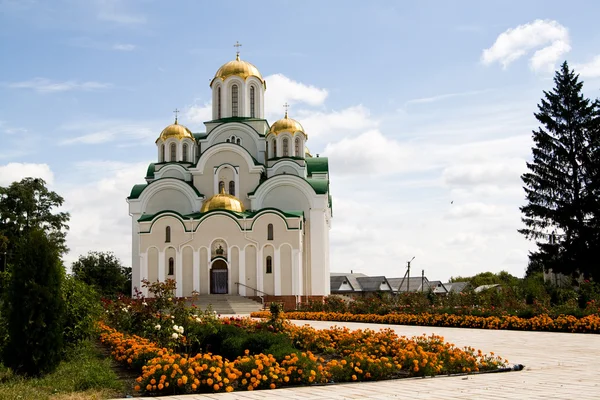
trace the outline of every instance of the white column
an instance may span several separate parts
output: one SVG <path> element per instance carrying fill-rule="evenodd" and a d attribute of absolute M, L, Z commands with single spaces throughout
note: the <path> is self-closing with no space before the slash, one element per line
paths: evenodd
<path fill-rule="evenodd" d="M 139 255 L 139 261 L 140 269 L 137 280 L 133 282 L 134 286 L 137 286 L 138 290 L 142 292 L 145 297 L 148 293 L 147 288 L 142 288 L 142 280 L 147 279 L 148 275 L 148 256 L 147 252 Z"/>
<path fill-rule="evenodd" d="M 281 295 L 281 267 L 280 248 L 276 248 L 274 251 L 274 266 L 273 270 L 274 288 L 274 295 L 278 296 Z"/>
<path fill-rule="evenodd" d="M 264 268 L 263 263 L 263 249 L 261 248 L 257 250 L 256 275 L 256 279 L 257 289 L 262 292 L 264 290 L 263 279 L 263 272 Z M 261 293 L 258 294 L 261 295 Z"/>
<path fill-rule="evenodd" d="M 311 258 L 310 262 L 311 274 L 311 294 L 316 295 L 326 295 L 329 290 L 325 289 L 329 286 L 329 277 L 325 277 L 327 266 L 325 243 L 325 239 L 324 235 L 326 228 L 324 209 L 310 209 L 310 240 Z"/>
<path fill-rule="evenodd" d="M 208 294 L 210 294 L 211 290 L 210 284 L 211 256 L 211 249 L 209 246 L 207 249 L 207 273 L 205 277 L 208 283 Z"/>
<path fill-rule="evenodd" d="M 183 286 L 182 267 L 182 255 L 179 249 L 177 249 L 176 252 L 176 263 L 175 269 L 176 269 L 175 273 L 176 285 L 176 297 L 182 297 L 183 293 L 182 286 Z"/>
<path fill-rule="evenodd" d="M 197 249 L 193 252 L 193 290 L 197 292 L 201 291 L 200 290 L 200 257 L 200 251 L 201 250 Z"/>
<path fill-rule="evenodd" d="M 245 285 L 246 284 L 245 263 L 245 248 L 241 248 L 239 252 L 239 273 L 238 282 Z M 238 285 L 239 289 L 239 295 L 244 296 L 246 296 L 246 287 L 241 285 Z"/>
<path fill-rule="evenodd" d="M 293 249 L 292 252 L 292 266 L 291 271 L 292 289 L 292 293 L 293 295 L 297 295 L 301 294 L 299 290 L 299 261 L 298 257 L 299 251 L 298 249 Z"/>
<path fill-rule="evenodd" d="M 165 281 L 165 252 L 163 251 L 159 251 L 158 256 L 158 279 L 161 283 Z"/>

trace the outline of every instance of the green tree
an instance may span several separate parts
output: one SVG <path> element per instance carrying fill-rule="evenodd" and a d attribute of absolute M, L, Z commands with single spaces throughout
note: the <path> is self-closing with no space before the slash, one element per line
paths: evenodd
<path fill-rule="evenodd" d="M 15 250 L 16 257 L 3 304 L 3 313 L 6 319 L 8 334 L 8 339 L 2 353 L 3 363 L 18 373 L 26 375 L 38 375 L 50 372 L 59 364 L 63 353 L 64 303 L 61 290 L 61 286 L 64 275 L 64 270 L 59 257 L 59 251 L 54 240 L 48 237 L 44 231 L 37 228 L 23 230 L 23 236 Z"/>
<path fill-rule="evenodd" d="M 527 163 L 528 172 L 522 175 L 527 204 L 521 208 L 522 220 L 526 227 L 518 231 L 529 239 L 537 242 L 538 250 L 530 253 L 530 264 L 537 266 L 541 264 L 546 269 L 551 268 L 556 272 L 573 275 L 579 272 L 599 278 L 599 262 L 597 257 L 599 233 L 598 212 L 598 183 L 598 130 L 600 123 L 600 102 L 586 99 L 582 92 L 583 84 L 565 61 L 554 77 L 555 88 L 549 92 L 545 91 L 535 116 L 542 126 L 533 133 L 534 144 L 532 161 Z"/>
<path fill-rule="evenodd" d="M 0 269 L 11 262 L 11 258 L 23 235 L 26 230 L 36 228 L 42 230 L 55 246 L 61 256 L 68 250 L 65 243 L 69 214 L 65 212 L 56 212 L 56 208 L 63 205 L 64 199 L 56 193 L 47 189 L 45 180 L 37 178 L 26 178 L 18 182 L 14 182 L 8 187 L 0 187 L 0 248 Z"/>
<path fill-rule="evenodd" d="M 120 293 L 131 295 L 131 269 L 123 266 L 118 258 L 111 252 L 90 252 L 86 255 L 81 255 L 77 261 L 73 263 L 72 268 L 73 276 L 89 285 L 94 286 L 101 295 L 108 297 L 113 297 Z"/>

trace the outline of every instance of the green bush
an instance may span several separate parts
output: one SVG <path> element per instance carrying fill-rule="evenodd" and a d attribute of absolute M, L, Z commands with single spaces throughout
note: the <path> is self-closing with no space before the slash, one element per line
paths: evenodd
<path fill-rule="evenodd" d="M 61 288 L 64 272 L 59 259 L 57 246 L 53 244 L 42 230 L 35 229 L 25 233 L 17 249 L 12 275 L 3 303 L 8 329 L 8 340 L 3 350 L 2 359 L 5 365 L 17 373 L 25 375 L 40 375 L 54 370 L 62 358 L 63 351 L 64 303 Z"/>
<path fill-rule="evenodd" d="M 62 290 L 66 308 L 65 317 L 64 336 L 65 344 L 70 346 L 75 345 L 82 341 L 90 338 L 95 334 L 96 328 L 96 323 L 102 311 L 99 295 L 94 288 L 79 280 L 71 276 L 67 276 L 63 283 Z"/>

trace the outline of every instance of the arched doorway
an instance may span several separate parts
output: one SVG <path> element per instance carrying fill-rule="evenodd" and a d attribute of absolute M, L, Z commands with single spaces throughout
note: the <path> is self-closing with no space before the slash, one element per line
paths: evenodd
<path fill-rule="evenodd" d="M 228 294 L 228 274 L 227 265 L 224 260 L 217 260 L 213 262 L 211 267 L 210 280 L 210 294 Z"/>

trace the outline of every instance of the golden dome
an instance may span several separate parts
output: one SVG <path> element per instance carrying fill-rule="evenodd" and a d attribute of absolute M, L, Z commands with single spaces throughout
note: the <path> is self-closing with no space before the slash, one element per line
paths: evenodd
<path fill-rule="evenodd" d="M 296 132 L 300 132 L 306 135 L 302 126 L 299 122 L 293 119 L 289 118 L 286 111 L 285 117 L 275 122 L 270 128 L 269 132 L 276 135 L 282 132 L 288 132 L 292 134 L 292 135 Z"/>
<path fill-rule="evenodd" d="M 221 209 L 233 211 L 238 212 L 244 212 L 245 209 L 241 201 L 234 196 L 225 193 L 223 188 L 220 193 L 215 195 L 204 201 L 204 202 L 200 211 L 203 213 L 213 210 Z"/>
<path fill-rule="evenodd" d="M 166 127 L 161 133 L 157 140 L 165 140 L 169 138 L 174 137 L 180 140 L 186 138 L 194 139 L 192 132 L 186 127 L 182 125 L 178 124 L 177 117 L 174 123 Z"/>
<path fill-rule="evenodd" d="M 311 154 L 309 149 L 306 145 L 305 147 L 305 157 L 309 157 L 312 158 L 312 154 Z"/>
<path fill-rule="evenodd" d="M 230 76 L 239 76 L 245 80 L 251 76 L 257 77 L 266 87 L 266 84 L 257 68 L 252 64 L 246 61 L 240 60 L 238 53 L 235 60 L 226 63 L 219 68 L 216 73 L 215 76 L 211 82 L 211 87 L 215 79 L 219 78 L 223 80 Z"/>

